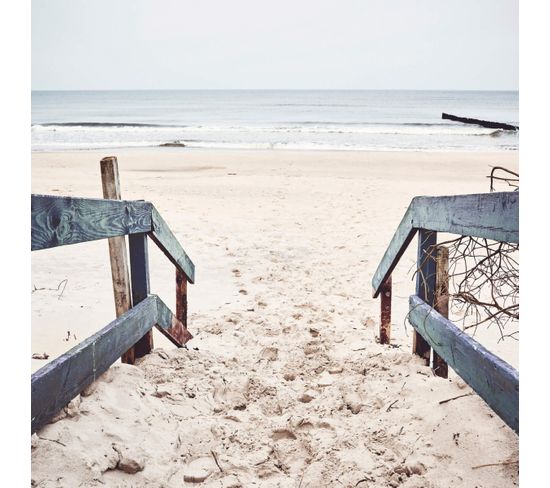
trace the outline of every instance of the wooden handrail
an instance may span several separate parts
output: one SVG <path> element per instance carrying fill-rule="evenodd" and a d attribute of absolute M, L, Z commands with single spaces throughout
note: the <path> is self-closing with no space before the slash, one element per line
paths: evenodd
<path fill-rule="evenodd" d="M 184 273 L 189 282 L 195 283 L 195 266 L 151 202 L 68 197 L 32 194 L 31 199 L 31 251 L 119 236 L 147 233 L 177 268 Z"/>
<path fill-rule="evenodd" d="M 195 268 L 193 263 L 184 250 L 164 220 L 154 206 L 152 208 L 152 231 L 149 235 L 152 239 L 168 258 L 180 271 L 184 273 L 190 283 L 194 283 L 195 279 Z"/>
<path fill-rule="evenodd" d="M 152 204 L 148 202 L 68 197 L 47 195 L 31 195 L 31 251 L 126 235 L 151 231 L 152 225 Z"/>
<path fill-rule="evenodd" d="M 519 374 L 513 367 L 487 350 L 471 337 L 454 325 L 446 316 L 448 309 L 448 249 L 437 245 L 437 233 L 442 232 L 519 244 L 519 192 L 481 194 L 435 197 L 416 197 L 412 200 L 387 249 L 372 280 L 374 298 L 382 292 L 381 307 L 380 340 L 382 344 L 390 344 L 391 318 L 391 275 L 396 265 L 417 232 L 419 233 L 418 244 L 416 283 L 416 294 L 410 297 L 410 308 L 408 319 L 414 328 L 413 343 L 413 352 L 422 358 L 427 367 L 431 362 L 436 375 L 447 377 L 447 367 L 451 366 L 515 432 L 519 432 L 518 406 L 519 402 Z"/>
<path fill-rule="evenodd" d="M 414 295 L 409 298 L 410 308 L 409 321 L 414 328 L 430 345 L 455 371 L 515 432 L 519 433 L 519 374 L 513 367 L 489 351 L 420 298 Z"/>
<path fill-rule="evenodd" d="M 485 238 L 498 241 L 515 243 L 519 242 L 519 192 L 497 192 L 478 194 L 434 197 L 421 196 L 413 198 L 386 251 L 372 279 L 373 297 L 377 297 L 383 284 L 389 277 L 418 230 L 422 229 L 431 231 L 444 232 L 468 236 Z"/>
<path fill-rule="evenodd" d="M 43 426 L 62 408 L 103 373 L 126 351 L 155 325 L 162 333 L 173 327 L 177 320 L 159 297 L 155 295 L 149 296 L 99 331 L 37 371 L 31 377 L 31 432 L 35 432 Z"/>
<path fill-rule="evenodd" d="M 183 347 L 192 336 L 187 329 L 186 309 L 186 283 L 195 281 L 195 266 L 151 202 L 65 197 L 46 195 L 31 195 L 31 251 L 129 235 L 132 307 L 104 328 L 36 372 L 31 377 L 32 402 L 31 413 L 31 432 L 40 429 L 54 415 L 115 362 L 122 355 L 132 349 L 131 361 L 150 352 L 152 345 L 151 327 L 155 326 L 176 346 Z M 155 295 L 150 295 L 147 243 L 147 236 L 153 240 L 176 267 L 179 282 L 177 295 L 178 317 L 174 316 L 168 307 Z"/>

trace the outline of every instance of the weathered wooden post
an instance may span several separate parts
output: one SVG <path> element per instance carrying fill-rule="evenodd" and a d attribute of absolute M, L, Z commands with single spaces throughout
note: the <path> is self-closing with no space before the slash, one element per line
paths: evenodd
<path fill-rule="evenodd" d="M 418 253 L 417 264 L 416 287 L 416 295 L 429 305 L 433 307 L 434 299 L 436 273 L 435 266 L 435 248 L 437 240 L 437 232 L 421 229 L 418 231 Z M 423 358 L 428 367 L 430 363 L 431 348 L 428 342 L 414 329 L 413 338 L 413 353 L 418 355 Z"/>
<path fill-rule="evenodd" d="M 392 281 L 391 274 L 381 287 L 380 292 L 381 315 L 380 320 L 380 326 L 379 335 L 381 344 L 389 344 L 391 339 L 391 313 Z"/>
<path fill-rule="evenodd" d="M 116 314 L 117 318 L 128 311 L 132 306 L 127 254 L 125 236 L 118 236 L 108 239 L 113 288 Z M 105 157 L 100 161 L 103 195 L 104 199 L 120 200 L 121 196 L 119 175 L 117 157 Z M 121 359 L 123 363 L 133 364 L 135 359 L 134 350 L 133 347 L 122 355 Z"/>
<path fill-rule="evenodd" d="M 129 245 L 130 261 L 131 277 L 132 299 L 134 306 L 146 299 L 149 294 L 150 290 L 149 270 L 148 261 L 147 233 L 129 234 Z M 151 329 L 134 345 L 134 351 L 136 359 L 149 353 L 153 348 L 153 335 Z"/>
<path fill-rule="evenodd" d="M 184 329 L 187 330 L 187 278 L 183 272 L 176 268 L 176 317 L 182 324 Z M 182 336 L 177 338 L 184 343 L 186 342 L 185 338 L 185 334 L 182 330 L 181 335 Z"/>
<path fill-rule="evenodd" d="M 438 246 L 436 256 L 436 279 L 435 288 L 434 307 L 436 311 L 446 318 L 448 318 L 449 310 L 449 278 L 448 274 L 449 258 L 449 251 L 447 247 L 443 246 Z M 443 378 L 448 378 L 448 365 L 433 349 L 433 363 L 432 367 L 435 374 Z"/>

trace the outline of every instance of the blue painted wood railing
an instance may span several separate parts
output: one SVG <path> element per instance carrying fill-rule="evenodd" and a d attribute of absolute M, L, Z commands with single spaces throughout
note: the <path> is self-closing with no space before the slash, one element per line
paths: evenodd
<path fill-rule="evenodd" d="M 31 378 L 31 432 L 35 432 L 47 423 L 58 411 L 109 368 L 123 353 L 136 344 L 154 326 L 178 347 L 182 347 L 191 336 L 186 327 L 169 309 L 159 297 L 150 293 L 147 245 L 147 237 L 151 238 L 175 266 L 180 279 L 193 283 L 195 279 L 195 266 L 153 205 L 148 202 L 64 197 L 44 195 L 31 195 L 31 251 L 125 235 L 129 236 L 131 280 L 133 307 L 101 330 L 34 373 Z M 138 356 L 150 351 L 144 350 Z"/>
<path fill-rule="evenodd" d="M 437 232 L 484 238 L 500 242 L 519 243 L 519 192 L 493 193 L 435 197 L 416 197 L 412 200 L 393 237 L 372 279 L 373 297 L 381 296 L 382 311 L 380 337 L 382 343 L 388 343 L 391 315 L 391 273 L 418 231 L 418 269 L 416 285 L 416 294 L 410 297 L 409 321 L 414 328 L 413 352 L 424 358 L 426 365 L 430 364 L 431 349 L 456 371 L 514 431 L 519 433 L 519 374 L 515 369 L 490 352 L 434 309 L 434 297 L 436 270 L 433 250 L 437 243 Z"/>

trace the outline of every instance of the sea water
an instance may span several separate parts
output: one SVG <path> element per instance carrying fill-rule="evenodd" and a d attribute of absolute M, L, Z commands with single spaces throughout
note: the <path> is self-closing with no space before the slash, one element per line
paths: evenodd
<path fill-rule="evenodd" d="M 350 150 L 408 150 L 449 151 L 518 150 L 518 132 L 490 129 L 441 119 L 442 112 L 463 116 L 518 125 L 518 91 L 472 91 L 269 90 L 164 90 L 160 91 L 32 91 L 32 151 L 97 149 L 131 147 L 153 147 L 168 143 L 179 142 L 190 148 L 247 149 Z"/>

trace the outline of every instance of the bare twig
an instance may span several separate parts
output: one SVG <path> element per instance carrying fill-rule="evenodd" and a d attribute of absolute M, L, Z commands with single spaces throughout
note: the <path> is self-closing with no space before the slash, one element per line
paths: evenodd
<path fill-rule="evenodd" d="M 473 395 L 473 393 L 469 392 L 471 393 L 468 393 L 460 395 L 447 399 L 443 400 L 439 402 L 440 405 L 457 399 Z"/>
<path fill-rule="evenodd" d="M 223 472 L 223 470 L 220 465 L 218 461 L 217 457 L 214 451 L 212 450 L 210 451 L 216 464 L 220 471 L 221 472 Z"/>
<path fill-rule="evenodd" d="M 496 463 L 492 463 L 474 466 L 470 469 L 477 469 L 486 467 L 501 466 L 517 464 L 519 464 L 519 460 L 515 460 L 517 461 L 507 461 Z"/>
<path fill-rule="evenodd" d="M 396 400 L 393 402 L 387 407 L 386 412 L 390 412 L 390 411 L 392 408 L 399 400 Z"/>
<path fill-rule="evenodd" d="M 53 439 L 46 438 L 38 436 L 38 438 L 42 440 L 56 443 L 64 447 L 66 447 L 67 446 L 63 443 L 57 440 Z"/>

